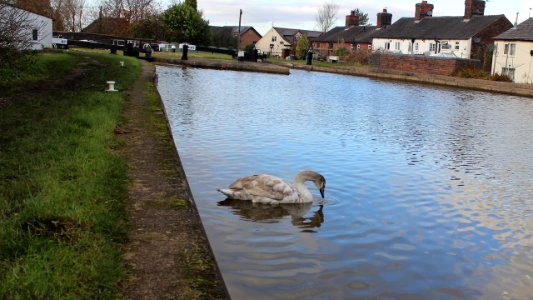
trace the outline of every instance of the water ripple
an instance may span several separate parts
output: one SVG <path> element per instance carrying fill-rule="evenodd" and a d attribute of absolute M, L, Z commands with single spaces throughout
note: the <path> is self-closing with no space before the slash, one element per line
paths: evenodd
<path fill-rule="evenodd" d="M 157 66 L 158 89 L 163 99 L 174 138 L 206 230 L 232 297 L 236 299 L 487 299 L 531 299 L 533 280 L 533 187 L 530 183 L 533 173 L 533 101 L 524 98 L 336 75 L 294 71 L 289 77 L 284 76 Z M 289 180 L 301 169 L 316 169 L 327 178 L 326 199 L 321 200 L 314 189 L 315 201 L 307 205 L 274 207 L 227 201 L 215 190 L 240 177 L 258 173 L 271 173 Z"/>

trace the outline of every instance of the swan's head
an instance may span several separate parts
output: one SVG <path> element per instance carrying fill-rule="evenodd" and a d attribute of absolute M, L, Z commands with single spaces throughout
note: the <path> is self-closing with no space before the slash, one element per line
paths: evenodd
<path fill-rule="evenodd" d="M 321 175 L 319 175 L 317 179 L 314 180 L 314 183 L 315 185 L 319 190 L 322 197 L 323 198 L 324 198 L 324 194 L 325 190 L 326 182 L 325 178 Z"/>
<path fill-rule="evenodd" d="M 320 192 L 320 193 L 323 199 L 324 198 L 324 194 L 326 183 L 326 181 L 324 177 L 318 173 L 310 170 L 306 170 L 299 173 L 296 177 L 294 181 L 295 185 L 297 183 L 302 184 L 306 181 L 312 181 Z"/>

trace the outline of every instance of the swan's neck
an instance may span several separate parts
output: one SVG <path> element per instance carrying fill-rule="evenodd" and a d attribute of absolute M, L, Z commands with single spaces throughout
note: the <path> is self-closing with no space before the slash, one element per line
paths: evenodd
<path fill-rule="evenodd" d="M 313 180 L 314 173 L 309 171 L 305 171 L 300 173 L 295 177 L 293 185 L 294 187 L 298 192 L 300 197 L 300 201 L 303 202 L 312 202 L 313 198 L 313 196 L 306 186 L 305 185 L 305 181 L 312 180 Z"/>
<path fill-rule="evenodd" d="M 313 195 L 312 194 L 305 185 L 304 182 L 305 181 L 295 181 L 293 185 L 293 186 L 297 191 L 299 195 L 299 198 L 301 202 L 312 202 L 313 199 Z"/>

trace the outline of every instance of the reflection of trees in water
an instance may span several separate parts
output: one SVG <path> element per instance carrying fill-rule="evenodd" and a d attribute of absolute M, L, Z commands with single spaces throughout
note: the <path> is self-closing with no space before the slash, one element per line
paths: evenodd
<path fill-rule="evenodd" d="M 296 204 L 283 204 L 274 206 L 262 204 L 255 204 L 250 201 L 235 200 L 231 199 L 228 199 L 218 202 L 218 206 L 227 206 L 231 207 L 234 214 L 240 216 L 243 220 L 264 223 L 276 223 L 287 216 L 291 216 L 291 222 L 293 225 L 306 231 L 313 228 L 319 228 L 324 221 L 323 205 L 319 205 L 318 210 L 314 211 L 311 217 L 306 217 L 306 214 L 312 209 L 312 203 Z"/>

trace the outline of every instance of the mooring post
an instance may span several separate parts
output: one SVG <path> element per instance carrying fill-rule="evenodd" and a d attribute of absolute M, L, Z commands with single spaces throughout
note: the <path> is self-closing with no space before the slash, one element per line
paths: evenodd
<path fill-rule="evenodd" d="M 182 51 L 182 55 L 181 59 L 184 60 L 188 60 L 188 55 L 187 57 L 188 51 L 188 46 L 189 45 L 185 44 L 184 43 Z"/>
<path fill-rule="evenodd" d="M 310 47 L 307 53 L 307 59 L 306 64 L 308 65 L 312 65 L 312 61 L 313 53 L 311 48 Z"/>

